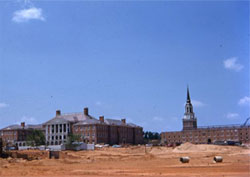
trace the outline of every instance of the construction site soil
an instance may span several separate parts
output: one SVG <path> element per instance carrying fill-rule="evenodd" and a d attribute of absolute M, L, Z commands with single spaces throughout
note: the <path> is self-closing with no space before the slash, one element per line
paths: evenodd
<path fill-rule="evenodd" d="M 250 177 L 250 149 L 246 147 L 207 145 L 194 145 L 189 143 L 185 143 L 175 148 L 167 147 L 156 147 L 134 146 L 119 148 L 106 147 L 92 151 L 60 151 L 60 159 L 49 159 L 48 151 L 30 150 L 12 152 L 12 157 L 6 158 L 0 158 L 0 176 L 31 176 L 58 176 L 62 177 L 71 176 L 89 176 L 93 177 L 100 176 L 129 176 L 133 177 L 142 176 L 150 176 L 154 177 L 161 176 L 202 176 L 233 176 L 237 177 L 242 176 Z M 190 159 L 189 163 L 181 163 L 179 159 L 184 156 L 188 156 Z M 214 156 L 223 156 L 223 162 L 217 163 L 213 160 Z"/>

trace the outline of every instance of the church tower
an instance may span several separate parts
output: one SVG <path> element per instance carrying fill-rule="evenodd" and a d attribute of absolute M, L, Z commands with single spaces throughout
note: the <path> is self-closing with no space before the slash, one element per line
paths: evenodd
<path fill-rule="evenodd" d="M 185 111 L 183 119 L 183 130 L 190 130 L 197 129 L 197 120 L 193 111 L 193 107 L 191 101 L 189 92 L 189 88 L 187 88 L 187 98 L 185 107 Z"/>

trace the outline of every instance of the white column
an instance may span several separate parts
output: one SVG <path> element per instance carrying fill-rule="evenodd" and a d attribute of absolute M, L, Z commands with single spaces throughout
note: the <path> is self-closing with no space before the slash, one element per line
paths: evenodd
<path fill-rule="evenodd" d="M 47 124 L 45 129 L 46 131 L 45 137 L 46 135 L 46 143 L 48 140 L 48 125 Z"/>
<path fill-rule="evenodd" d="M 52 141 L 52 134 L 53 136 L 52 131 L 52 124 L 50 124 L 50 145 Z"/>
<path fill-rule="evenodd" d="M 62 143 L 64 140 L 64 124 L 62 124 Z"/>

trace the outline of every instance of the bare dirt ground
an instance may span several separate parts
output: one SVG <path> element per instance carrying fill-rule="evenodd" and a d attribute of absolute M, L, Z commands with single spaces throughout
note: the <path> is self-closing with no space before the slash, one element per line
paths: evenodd
<path fill-rule="evenodd" d="M 133 177 L 142 176 L 158 177 L 167 176 L 198 176 L 202 177 L 207 176 L 233 176 L 237 177 L 242 176 L 250 177 L 250 149 L 246 148 L 229 146 L 203 145 L 195 145 L 187 143 L 175 148 L 161 147 L 155 147 L 133 146 L 125 148 L 104 148 L 93 151 L 80 151 L 76 152 L 72 151 L 63 151 L 60 155 L 60 159 L 48 159 L 47 152 L 45 151 L 37 151 L 33 150 L 27 151 L 19 151 L 18 153 L 27 154 L 31 156 L 36 156 L 34 160 L 25 160 L 21 158 L 16 158 L 0 159 L 0 176 L 58 176 L 62 177 L 71 176 L 89 176 L 93 177 L 100 176 L 129 176 Z M 223 163 L 215 163 L 212 158 L 216 155 L 223 156 Z M 190 156 L 190 163 L 180 163 L 179 158 L 183 156 Z M 42 154 L 40 158 L 37 154 Z"/>

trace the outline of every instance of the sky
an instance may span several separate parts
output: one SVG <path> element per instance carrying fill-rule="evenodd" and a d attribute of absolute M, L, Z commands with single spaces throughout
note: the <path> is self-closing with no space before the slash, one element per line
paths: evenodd
<path fill-rule="evenodd" d="M 205 2 L 197 1 L 80 1 L 18 0 L 0 1 L 0 128 L 25 121 L 28 125 L 42 123 L 54 117 L 56 110 L 60 109 L 62 113 L 82 112 L 84 107 L 88 107 L 91 115 L 97 118 L 103 114 L 106 118 L 113 118 L 117 119 L 126 118 L 127 122 L 131 122 L 143 127 L 145 131 L 178 131 L 182 129 L 182 121 L 186 97 L 187 85 L 189 85 L 190 95 L 199 126 L 237 124 L 243 124 L 246 118 L 250 116 L 249 63 L 249 1 L 209 1 Z"/>

